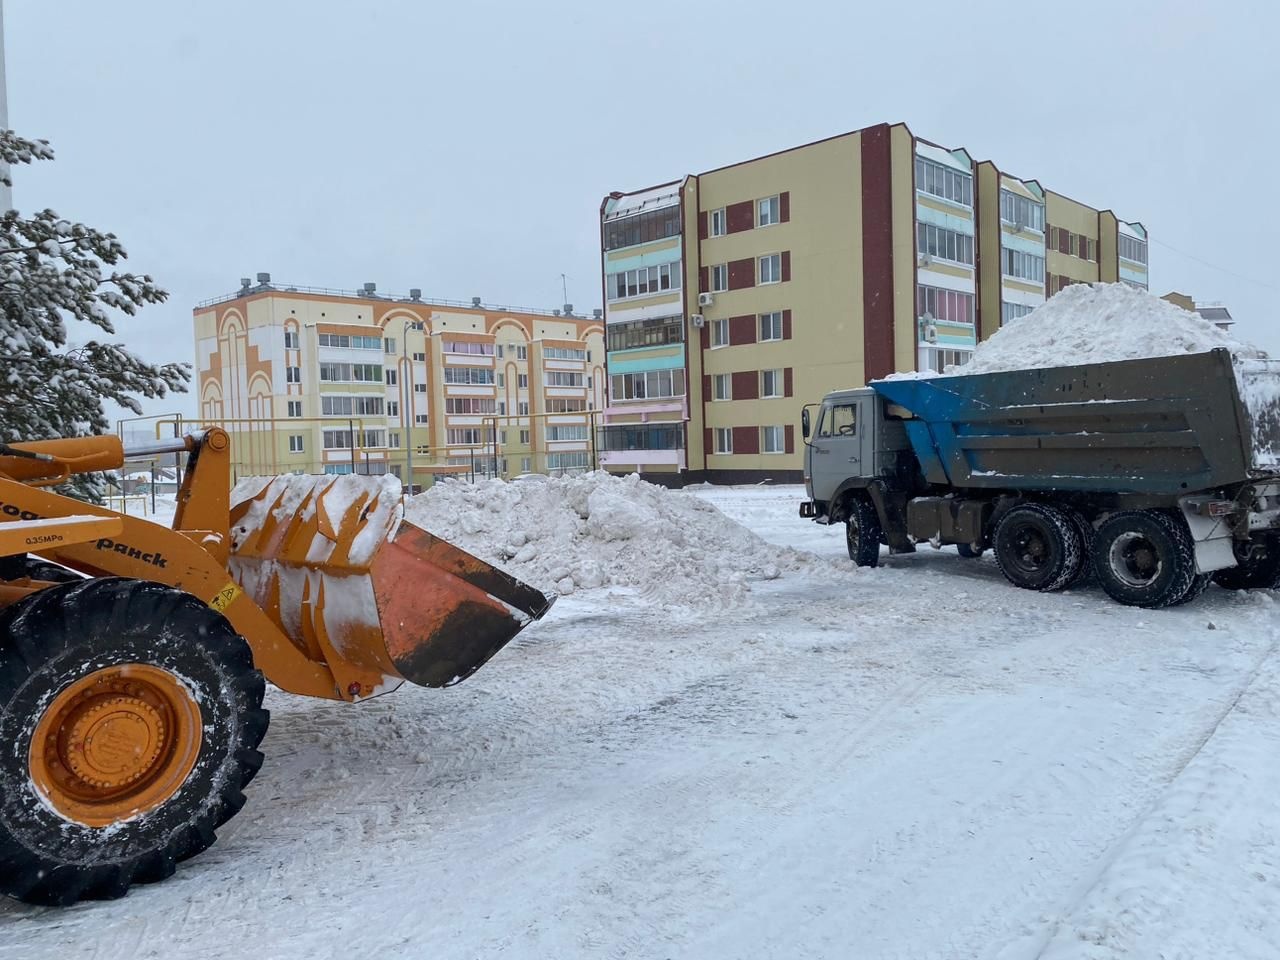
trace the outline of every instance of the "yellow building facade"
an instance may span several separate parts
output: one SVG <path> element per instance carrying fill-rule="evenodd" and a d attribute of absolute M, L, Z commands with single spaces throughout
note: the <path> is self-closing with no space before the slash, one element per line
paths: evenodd
<path fill-rule="evenodd" d="M 1069 282 L 1119 280 L 1146 286 L 1146 230 L 1000 170 L 996 164 L 918 137 L 905 124 L 882 124 L 637 191 L 612 193 L 600 204 L 605 333 L 609 391 L 601 436 L 601 465 L 614 472 L 638 472 L 665 483 L 795 481 L 802 476 L 802 441 L 797 435 L 800 409 L 833 389 L 856 386 L 897 371 L 938 370 L 967 359 L 978 341 L 1025 314 Z"/>
<path fill-rule="evenodd" d="M 422 299 L 416 290 L 407 298 L 378 297 L 372 290 L 342 291 L 281 286 L 262 274 L 256 287 L 243 280 L 240 292 L 199 305 L 194 311 L 199 421 L 224 426 L 232 435 L 236 476 L 288 473 L 393 474 L 420 487 L 440 475 L 459 473 L 510 476 L 528 472 L 572 473 L 596 466 L 591 440 L 596 411 L 605 405 L 603 320 L 541 311 Z"/>

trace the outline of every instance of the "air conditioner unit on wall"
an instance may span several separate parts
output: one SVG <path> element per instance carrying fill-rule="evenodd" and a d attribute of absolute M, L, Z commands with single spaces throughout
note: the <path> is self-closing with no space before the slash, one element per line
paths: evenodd
<path fill-rule="evenodd" d="M 932 262 L 932 258 L 930 254 L 926 253 L 922 253 L 919 258 L 919 266 L 929 266 Z"/>
<path fill-rule="evenodd" d="M 932 344 L 937 342 L 938 332 L 936 325 L 932 323 L 926 323 L 924 327 L 924 338 L 925 342 Z"/>
<path fill-rule="evenodd" d="M 707 292 L 701 292 L 698 297 L 698 302 L 699 306 L 710 306 L 714 304 L 714 294 Z"/>
<path fill-rule="evenodd" d="M 699 328 L 704 327 L 705 323 L 705 317 L 701 314 L 691 314 L 690 319 L 693 326 Z"/>

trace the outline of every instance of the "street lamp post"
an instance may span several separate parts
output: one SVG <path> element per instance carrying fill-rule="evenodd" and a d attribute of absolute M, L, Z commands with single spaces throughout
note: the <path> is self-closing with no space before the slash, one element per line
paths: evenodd
<path fill-rule="evenodd" d="M 413 466 L 413 452 L 414 446 L 412 432 L 416 420 L 414 404 L 412 369 L 409 359 L 407 335 L 410 329 L 418 329 L 418 323 L 413 321 L 405 321 L 402 328 L 402 373 L 404 377 L 404 394 L 405 400 L 402 407 L 404 411 L 405 435 L 407 448 L 408 491 L 411 498 L 415 493 Z"/>

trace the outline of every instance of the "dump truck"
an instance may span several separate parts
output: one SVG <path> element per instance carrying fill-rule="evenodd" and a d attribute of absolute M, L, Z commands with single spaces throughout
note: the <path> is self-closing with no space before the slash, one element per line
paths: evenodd
<path fill-rule="evenodd" d="M 1017 588 L 1055 592 L 1093 575 L 1106 593 L 1119 603 L 1153 608 L 1188 602 L 1212 580 L 1227 588 L 1273 588 L 1280 584 L 1280 361 L 1234 360 L 1228 350 L 1216 349 L 1205 353 L 992 373 L 878 380 L 863 388 L 832 392 L 821 401 L 814 424 L 810 405 L 801 410 L 806 492 L 799 514 L 823 524 L 844 523 L 849 556 L 858 566 L 876 566 L 885 544 L 890 555 L 913 552 L 918 544 L 955 545 L 961 557 L 974 559 L 990 549 L 1002 574 Z"/>
<path fill-rule="evenodd" d="M 551 598 L 403 519 L 400 483 L 394 477 L 292 476 L 243 481 L 230 490 L 230 437 L 220 428 L 126 450 L 115 436 L 0 444 L 0 892 L 30 903 L 55 905 L 122 896 L 133 883 L 157 881 L 215 842 L 215 831 L 245 804 L 244 790 L 264 761 L 259 748 L 270 718 L 262 706 L 266 681 L 289 693 L 356 703 L 389 692 L 406 681 L 430 687 L 450 686 L 468 677 L 551 605 Z M 77 474 L 116 469 L 128 458 L 186 451 L 187 461 L 172 528 L 73 499 L 52 489 Z"/>

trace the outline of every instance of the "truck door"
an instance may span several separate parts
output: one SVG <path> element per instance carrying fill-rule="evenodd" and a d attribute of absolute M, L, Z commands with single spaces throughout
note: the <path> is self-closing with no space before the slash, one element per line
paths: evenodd
<path fill-rule="evenodd" d="M 814 488 L 833 489 L 849 477 L 866 475 L 871 469 L 871 451 L 866 427 L 870 422 L 870 397 L 834 401 L 823 407 L 817 432 L 813 442 L 813 474 Z M 825 482 L 818 482 L 821 474 Z"/>

